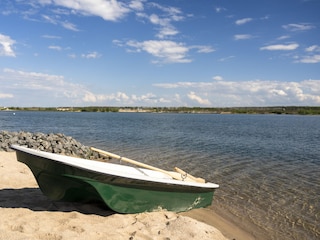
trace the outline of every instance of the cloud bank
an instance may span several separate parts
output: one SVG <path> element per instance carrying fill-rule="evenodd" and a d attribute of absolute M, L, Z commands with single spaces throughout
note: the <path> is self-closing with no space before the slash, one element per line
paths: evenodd
<path fill-rule="evenodd" d="M 0 82 L 1 86 L 0 95 L 0 99 L 14 99 L 18 102 L 23 103 L 29 106 L 39 106 L 39 99 L 43 99 L 41 103 L 42 106 L 57 106 L 57 103 L 66 102 L 71 103 L 75 106 L 91 105 L 118 106 L 198 106 L 215 107 L 250 106 L 266 106 L 305 105 L 314 106 L 320 104 L 320 80 L 315 80 L 311 79 L 298 82 L 287 82 L 264 80 L 243 81 L 239 82 L 231 81 L 227 81 L 221 76 L 213 76 L 212 81 L 204 82 L 187 82 L 161 83 L 153 84 L 152 86 L 157 94 L 151 92 L 137 93 L 128 93 L 121 91 L 101 94 L 93 91 L 84 85 L 74 83 L 66 80 L 64 76 L 37 72 L 29 72 L 6 68 L 0 75 Z M 32 96 L 37 96 L 36 100 L 32 100 Z M 26 97 L 26 91 L 31 98 Z"/>

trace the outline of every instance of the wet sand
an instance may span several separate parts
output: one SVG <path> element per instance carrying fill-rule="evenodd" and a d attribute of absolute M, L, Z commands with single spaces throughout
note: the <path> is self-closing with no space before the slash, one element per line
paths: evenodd
<path fill-rule="evenodd" d="M 27 166 L 17 161 L 16 156 L 14 152 L 4 152 L 0 151 L 0 213 L 1 217 L 0 232 L 0 239 L 104 239 L 212 239 L 223 240 L 228 239 L 245 240 L 255 239 L 252 235 L 237 227 L 237 225 L 223 218 L 211 210 L 207 209 L 200 209 L 178 214 L 171 212 L 158 212 L 135 214 L 118 214 L 107 209 L 103 206 L 98 204 L 88 204 L 57 202 L 52 202 L 42 194 L 31 172 Z"/>

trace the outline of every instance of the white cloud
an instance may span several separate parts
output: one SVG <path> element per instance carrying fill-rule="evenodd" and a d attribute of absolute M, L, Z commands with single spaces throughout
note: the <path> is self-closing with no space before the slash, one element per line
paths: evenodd
<path fill-rule="evenodd" d="M 177 20 L 181 18 L 180 13 L 181 15 L 181 11 L 180 9 L 175 7 L 171 7 L 163 6 L 157 3 L 153 2 L 151 3 L 150 4 L 150 5 L 161 10 L 166 13 L 170 16 L 172 16 L 173 19 Z"/>
<path fill-rule="evenodd" d="M 197 52 L 200 53 L 210 53 L 215 51 L 215 49 L 214 49 L 210 46 L 198 45 L 200 46 L 192 46 L 188 48 L 191 49 L 198 49 Z"/>
<path fill-rule="evenodd" d="M 290 36 L 286 35 L 284 35 L 279 37 L 278 36 L 277 40 L 284 40 L 290 38 Z"/>
<path fill-rule="evenodd" d="M 210 101 L 208 99 L 204 99 L 199 96 L 197 96 L 195 92 L 191 92 L 187 95 L 188 97 L 188 98 L 192 100 L 197 102 L 198 104 L 203 105 L 209 105 L 207 106 L 211 105 Z"/>
<path fill-rule="evenodd" d="M 51 106 L 55 101 L 60 102 L 66 102 L 71 101 L 78 102 L 85 94 L 88 90 L 82 85 L 73 83 L 65 80 L 64 76 L 58 75 L 54 75 L 45 73 L 37 72 L 30 72 L 6 68 L 7 69 L 3 69 L 3 75 L 0 74 L 0 79 L 2 91 L 6 91 L 7 94 L 13 94 L 15 99 L 21 103 L 19 104 L 27 104 L 30 98 L 38 98 L 37 102 L 31 104 L 36 104 L 43 105 L 47 100 Z"/>
<path fill-rule="evenodd" d="M 253 38 L 253 36 L 249 34 L 236 34 L 238 35 L 234 35 L 234 39 L 237 40 L 245 40 Z"/>
<path fill-rule="evenodd" d="M 7 35 L 0 34 L 0 56 L 4 56 L 15 57 L 16 55 L 13 49 L 12 48 L 15 43 L 15 40 L 11 39 L 10 36 L 5 36 Z"/>
<path fill-rule="evenodd" d="M 229 56 L 227 57 L 221 58 L 217 61 L 221 62 L 224 62 L 229 60 L 235 58 L 235 56 Z"/>
<path fill-rule="evenodd" d="M 154 87 L 165 88 L 167 93 L 171 91 L 175 93 L 179 93 L 181 100 L 185 94 L 191 99 L 200 103 L 210 103 L 211 106 L 221 107 L 226 106 L 259 106 L 292 105 L 307 105 L 316 106 L 320 104 L 320 80 L 306 80 L 299 82 L 289 82 L 253 80 L 255 81 L 241 81 L 243 82 L 227 81 L 199 82 L 181 82 L 165 84 L 154 84 Z"/>
<path fill-rule="evenodd" d="M 218 13 L 223 12 L 221 11 L 226 11 L 227 9 L 223 7 L 215 7 L 215 11 Z"/>
<path fill-rule="evenodd" d="M 129 103 L 130 98 L 124 93 L 122 92 L 118 92 L 114 94 L 95 94 L 91 92 L 87 91 L 82 99 L 84 102 L 91 103 L 111 102 L 124 103 Z"/>
<path fill-rule="evenodd" d="M 147 93 L 145 94 L 140 95 L 142 96 L 138 96 L 134 94 L 131 96 L 132 102 L 137 103 L 145 103 L 154 104 L 159 103 L 160 100 L 159 99 L 155 94 L 151 93 Z M 163 102 L 163 98 L 161 101 Z"/>
<path fill-rule="evenodd" d="M 94 103 L 97 102 L 98 97 L 94 94 L 90 92 L 86 92 L 83 97 L 82 100 L 85 102 L 90 102 Z"/>
<path fill-rule="evenodd" d="M 39 3 L 43 5 L 45 4 L 49 4 L 53 1 L 51 0 L 38 0 Z"/>
<path fill-rule="evenodd" d="M 157 26 L 158 26 L 156 37 L 162 39 L 177 35 L 180 32 L 173 26 L 173 22 L 176 22 L 184 20 L 185 18 L 180 10 L 180 9 L 173 7 L 166 7 L 161 5 L 157 3 L 148 3 L 150 4 L 148 5 L 161 11 L 161 12 L 157 14 L 153 13 L 149 15 L 142 13 L 136 14 L 141 18 L 147 19 L 150 23 L 151 23 Z"/>
<path fill-rule="evenodd" d="M 155 14 L 151 14 L 149 17 L 150 22 L 154 24 L 162 24 L 160 23 L 164 20 L 162 20 L 158 17 L 159 16 Z"/>
<path fill-rule="evenodd" d="M 98 52 L 94 51 L 95 52 L 90 52 L 86 54 L 82 54 L 81 56 L 82 58 L 93 59 L 101 57 L 101 56 Z M 70 57 L 73 57 L 73 55 L 70 55 Z"/>
<path fill-rule="evenodd" d="M 60 25 L 64 28 L 76 32 L 80 30 L 76 27 L 76 25 L 67 21 L 61 21 L 59 16 L 58 15 L 50 16 L 46 15 L 42 15 L 42 18 L 47 22 L 56 25 Z M 47 36 L 46 38 L 56 38 L 51 36 L 48 37 L 48 35 L 44 35 Z"/>
<path fill-rule="evenodd" d="M 114 0 L 97 0 L 93 1 L 83 0 L 54 0 L 50 1 L 46 1 L 42 4 L 51 4 L 56 6 L 63 7 L 71 9 L 74 13 L 78 13 L 87 16 L 98 16 L 108 21 L 116 21 L 124 17 L 130 10 L 124 3 Z M 132 7 L 137 7 L 139 2 L 135 1 L 130 3 Z"/>
<path fill-rule="evenodd" d="M 44 35 L 41 37 L 49 39 L 61 39 L 61 37 L 60 36 L 50 35 Z"/>
<path fill-rule="evenodd" d="M 300 58 L 297 62 L 304 63 L 320 63 L 320 55 L 318 54 L 316 55 L 308 56 L 304 56 Z"/>
<path fill-rule="evenodd" d="M 167 37 L 176 35 L 180 32 L 171 24 L 171 21 L 174 21 L 169 17 L 162 17 L 162 18 L 155 14 L 151 14 L 148 18 L 149 20 L 152 24 L 160 26 L 158 33 L 156 35 L 158 38 L 163 39 Z"/>
<path fill-rule="evenodd" d="M 159 32 L 156 36 L 161 39 L 167 38 L 169 36 L 173 36 L 178 34 L 179 33 L 174 27 L 170 26 L 164 26 L 166 27 L 162 27 Z"/>
<path fill-rule="evenodd" d="M 30 89 L 50 89 L 54 87 L 55 86 L 61 86 L 65 85 L 64 77 L 63 76 L 55 75 L 50 75 L 45 73 L 33 72 L 28 72 L 17 70 L 6 68 L 2 71 L 7 74 L 8 74 L 8 78 L 10 78 L 16 80 L 15 85 L 15 86 L 19 86 L 24 87 Z"/>
<path fill-rule="evenodd" d="M 94 94 L 91 92 L 87 92 L 82 100 L 87 103 L 96 103 L 103 104 L 111 106 L 111 105 L 120 106 L 156 106 L 171 103 L 172 101 L 167 99 L 163 97 L 159 97 L 152 93 L 146 93 L 141 95 L 133 94 L 129 95 L 123 92 L 119 92 L 108 94 L 101 95 L 99 94 Z M 174 100 L 176 97 L 175 95 Z"/>
<path fill-rule="evenodd" d="M 54 50 L 61 51 L 62 49 L 62 47 L 61 46 L 57 46 L 51 45 L 53 46 L 49 46 L 48 48 Z"/>
<path fill-rule="evenodd" d="M 305 51 L 310 52 L 320 52 L 320 46 L 316 45 L 313 45 L 305 49 Z"/>
<path fill-rule="evenodd" d="M 214 84 L 211 82 L 177 82 L 175 83 L 163 83 L 153 84 L 153 86 L 161 88 L 169 89 L 182 88 L 202 88 L 204 89 L 208 87 L 210 87 Z"/>
<path fill-rule="evenodd" d="M 211 46 L 200 45 L 188 46 L 183 43 L 176 42 L 167 40 L 149 40 L 141 42 L 136 41 L 132 40 L 125 42 L 118 40 L 113 40 L 113 43 L 120 47 L 128 47 L 127 52 L 134 52 L 138 53 L 145 52 L 159 59 L 152 62 L 157 64 L 162 63 L 188 63 L 193 61 L 187 56 L 191 49 L 196 49 L 198 53 L 209 53 L 215 51 Z"/>
<path fill-rule="evenodd" d="M 79 31 L 78 27 L 74 24 L 67 21 L 62 20 L 64 15 L 76 14 L 86 16 L 95 16 L 100 17 L 107 21 L 118 21 L 126 17 L 128 13 L 134 11 L 139 18 L 146 19 L 152 24 L 157 27 L 157 32 L 156 37 L 163 39 L 177 35 L 179 32 L 173 24 L 175 22 L 181 21 L 185 19 L 185 17 L 181 10 L 175 7 L 170 7 L 164 6 L 158 3 L 151 2 L 146 4 L 149 10 L 154 8 L 156 12 L 149 15 L 143 12 L 145 8 L 144 4 L 148 1 L 142 0 L 123 1 L 111 0 L 97 0 L 93 1 L 85 0 L 46 0 L 38 2 L 41 6 L 48 5 L 53 6 L 51 11 L 55 15 L 41 15 L 48 22 L 56 25 L 60 25 L 67 29 L 74 31 Z M 35 2 L 31 5 L 35 6 L 33 15 L 35 15 L 40 8 Z"/>
<path fill-rule="evenodd" d="M 278 50 L 283 51 L 288 51 L 297 49 L 299 46 L 299 44 L 293 43 L 289 44 L 286 45 L 284 44 L 280 44 L 265 46 L 260 48 L 260 50 L 267 50 L 274 51 Z"/>
<path fill-rule="evenodd" d="M 213 80 L 220 81 L 224 80 L 223 79 L 223 77 L 219 76 L 215 76 L 214 75 Z"/>
<path fill-rule="evenodd" d="M 236 20 L 235 24 L 238 25 L 242 25 L 252 21 L 254 19 L 250 18 L 245 18 L 237 20 Z"/>
<path fill-rule="evenodd" d="M 300 23 L 296 24 L 291 24 L 283 25 L 282 27 L 287 30 L 290 31 L 294 32 L 297 31 L 304 31 L 309 30 L 314 28 L 316 27 L 312 25 L 309 23 Z"/>
<path fill-rule="evenodd" d="M 57 20 L 50 16 L 46 15 L 42 15 L 42 17 L 45 21 L 55 25 L 58 24 Z"/>
<path fill-rule="evenodd" d="M 79 31 L 79 30 L 76 26 L 75 24 L 68 22 L 60 22 L 62 26 L 66 29 L 74 31 Z"/>
<path fill-rule="evenodd" d="M 288 94 L 283 90 L 276 89 L 272 89 L 271 88 L 270 93 L 273 94 L 280 96 L 287 96 Z"/>
<path fill-rule="evenodd" d="M 15 97 L 13 96 L 15 95 L 11 94 L 0 93 L 0 99 L 11 98 Z"/>
<path fill-rule="evenodd" d="M 187 54 L 189 50 L 188 46 L 187 48 L 183 43 L 178 43 L 171 41 L 166 41 L 162 40 L 160 41 L 154 40 L 151 40 L 147 41 L 140 42 L 134 41 L 128 41 L 126 44 L 134 49 L 138 52 L 144 51 L 160 59 L 160 62 L 167 63 L 186 63 L 191 62 L 191 59 L 187 58 Z"/>
<path fill-rule="evenodd" d="M 313 45 L 306 48 L 305 47 L 305 51 L 307 55 L 303 56 L 296 56 L 296 63 L 320 63 L 320 53 L 319 55 L 320 50 L 320 46 L 316 45 Z"/>
<path fill-rule="evenodd" d="M 72 15 L 93 16 L 100 17 L 107 21 L 118 21 L 126 17 L 129 12 L 136 11 L 142 11 L 144 8 L 143 3 L 146 1 L 142 0 L 123 1 L 113 0 L 96 0 L 92 1 L 86 0 L 36 0 L 32 1 L 19 1 L 19 4 L 23 4 L 27 5 L 28 9 L 27 11 L 21 11 L 21 14 L 23 14 L 25 19 L 33 21 L 39 21 L 37 15 L 45 6 L 49 6 L 50 10 L 45 14 L 41 14 L 41 16 L 45 21 L 55 25 L 59 25 L 69 30 L 75 31 L 79 31 L 78 27 L 74 24 L 65 20 L 65 16 Z"/>
<path fill-rule="evenodd" d="M 316 45 L 312 45 L 304 49 L 306 53 L 307 54 L 303 56 L 295 55 L 293 58 L 295 63 L 319 63 L 320 61 L 320 55 L 314 53 L 319 53 L 320 51 L 320 46 Z M 299 44 L 295 43 L 285 45 L 283 44 L 272 45 L 261 47 L 260 50 L 264 50 L 275 51 L 277 50 L 282 51 L 289 51 L 297 49 L 299 46 Z"/>
<path fill-rule="evenodd" d="M 183 86 L 179 84 L 181 83 L 155 83 L 157 84 L 153 84 L 153 86 L 166 89 L 172 89 L 181 87 Z"/>
<path fill-rule="evenodd" d="M 77 55 L 73 53 L 72 54 L 68 54 L 68 57 L 74 59 L 78 56 Z"/>
<path fill-rule="evenodd" d="M 143 11 L 144 9 L 143 2 L 146 0 L 133 0 L 129 3 L 129 7 L 132 9 L 139 11 Z"/>

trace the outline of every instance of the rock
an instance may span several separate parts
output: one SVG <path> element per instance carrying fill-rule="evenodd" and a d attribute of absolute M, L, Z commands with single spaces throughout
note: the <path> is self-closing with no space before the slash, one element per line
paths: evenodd
<path fill-rule="evenodd" d="M 81 157 L 82 158 L 93 159 L 102 158 L 99 154 L 92 152 L 89 147 L 82 144 L 76 140 L 69 136 L 67 136 L 61 133 L 51 133 L 47 134 L 41 133 L 34 133 L 26 132 L 22 131 L 18 132 L 0 131 L 0 151 L 14 151 L 9 147 L 13 144 L 29 147 L 30 148 L 48 152 L 61 154 L 65 155 Z"/>

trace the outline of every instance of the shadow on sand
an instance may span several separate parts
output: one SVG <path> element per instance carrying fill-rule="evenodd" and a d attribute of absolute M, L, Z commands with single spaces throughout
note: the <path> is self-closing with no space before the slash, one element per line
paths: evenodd
<path fill-rule="evenodd" d="M 95 214 L 101 216 L 109 216 L 115 214 L 115 212 L 106 207 L 106 205 L 101 202 L 88 202 L 84 203 L 76 202 L 58 202 L 52 201 L 42 194 L 41 190 L 38 188 L 27 188 L 15 189 L 10 188 L 6 189 L 0 189 L 0 208 L 27 208 L 33 211 L 50 211 L 54 212 L 58 211 L 63 212 L 72 212 L 74 211 L 85 214 Z"/>

